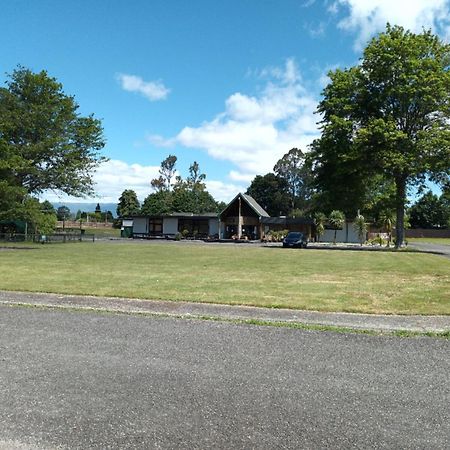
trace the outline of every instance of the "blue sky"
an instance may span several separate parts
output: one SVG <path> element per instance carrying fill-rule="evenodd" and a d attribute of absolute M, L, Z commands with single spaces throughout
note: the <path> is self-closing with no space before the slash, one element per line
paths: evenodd
<path fill-rule="evenodd" d="M 93 114 L 102 120 L 107 143 L 103 153 L 110 159 L 95 175 L 98 197 L 89 200 L 115 203 L 124 189 L 134 189 L 141 200 L 151 192 L 150 180 L 156 176 L 160 162 L 169 154 L 177 155 L 179 175 L 186 176 L 189 165 L 196 160 L 207 177 L 207 187 L 217 200 L 229 201 L 238 191 L 245 191 L 254 175 L 267 173 L 281 156 L 295 146 L 306 151 L 309 143 L 318 135 L 315 110 L 329 70 L 356 64 L 368 39 L 386 26 L 386 22 L 402 25 L 414 31 L 429 27 L 447 41 L 450 36 L 450 0 L 231 0 L 225 1 L 187 0 L 72 0 L 3 0 L 0 18 L 0 84 L 19 63 L 35 71 L 44 69 L 62 83 L 67 94 L 74 95 L 82 114 Z M 48 192 L 45 197 L 54 201 L 71 200 L 63 195 Z"/>

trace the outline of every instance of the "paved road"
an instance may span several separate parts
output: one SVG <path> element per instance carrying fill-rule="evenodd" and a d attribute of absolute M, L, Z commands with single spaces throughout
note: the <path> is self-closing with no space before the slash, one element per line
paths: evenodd
<path fill-rule="evenodd" d="M 409 244 L 409 247 L 418 249 L 419 250 L 434 253 L 440 254 L 445 257 L 450 258 L 450 245 L 440 244 L 436 244 L 424 242 L 413 242 Z"/>
<path fill-rule="evenodd" d="M 450 341 L 430 338 L 401 338 L 343 334 L 187 320 L 47 310 L 0 306 L 0 448 L 200 448 L 397 448 L 450 448 Z"/>

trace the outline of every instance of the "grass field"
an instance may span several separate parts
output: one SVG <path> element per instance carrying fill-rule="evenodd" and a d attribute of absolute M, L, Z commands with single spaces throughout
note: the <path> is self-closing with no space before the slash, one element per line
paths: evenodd
<path fill-rule="evenodd" d="M 90 234 L 94 234 L 96 238 L 109 238 L 111 237 L 116 238 L 120 237 L 120 229 L 111 228 L 107 228 L 97 227 L 99 228 L 91 227 L 84 227 L 85 231 L 85 233 Z"/>
<path fill-rule="evenodd" d="M 150 299 L 179 300 L 333 311 L 384 313 L 450 314 L 450 260 L 434 255 L 403 252 L 377 252 L 268 248 L 246 245 L 240 246 L 179 243 L 98 242 L 40 245 L 28 250 L 23 249 L 0 251 L 0 289 L 7 290 L 50 292 Z"/>

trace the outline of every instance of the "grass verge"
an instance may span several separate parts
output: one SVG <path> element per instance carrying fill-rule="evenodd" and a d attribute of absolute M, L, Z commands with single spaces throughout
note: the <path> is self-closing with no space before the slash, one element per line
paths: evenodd
<path fill-rule="evenodd" d="M 437 332 L 425 331 L 394 330 L 390 331 L 382 330 L 366 329 L 343 327 L 327 325 L 311 324 L 296 322 L 288 322 L 272 321 L 256 319 L 234 319 L 203 315 L 202 316 L 147 312 L 139 312 L 121 311 L 95 308 L 81 307 L 55 306 L 30 304 L 26 303 L 15 303 L 13 304 L 5 304 L 5 306 L 23 308 L 32 308 L 46 310 L 53 310 L 57 311 L 64 310 L 73 312 L 137 316 L 194 320 L 199 320 L 228 323 L 240 325 L 268 326 L 272 327 L 296 329 L 315 331 L 325 331 L 339 333 L 361 334 L 375 336 L 393 336 L 405 338 L 426 337 L 444 339 L 450 339 L 450 331 Z"/>

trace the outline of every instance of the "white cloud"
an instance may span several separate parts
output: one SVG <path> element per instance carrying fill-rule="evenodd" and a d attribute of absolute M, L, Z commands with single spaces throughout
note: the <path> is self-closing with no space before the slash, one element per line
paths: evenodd
<path fill-rule="evenodd" d="M 166 88 L 161 81 L 153 81 L 145 82 L 141 77 L 133 75 L 123 74 L 118 74 L 117 79 L 121 85 L 122 89 L 132 92 L 136 92 L 141 94 L 149 100 L 152 101 L 162 100 L 166 98 L 170 92 L 170 89 Z"/>
<path fill-rule="evenodd" d="M 100 201 L 104 203 L 116 203 L 122 192 L 126 189 L 131 189 L 135 191 L 139 199 L 142 200 L 152 192 L 150 181 L 158 175 L 159 166 L 145 166 L 138 164 L 129 164 L 123 161 L 117 160 L 109 160 L 98 168 L 93 177 L 95 184 L 94 188 L 97 195 L 87 200 L 49 192 L 47 192 L 42 198 L 52 201 L 78 202 L 83 201 Z"/>
<path fill-rule="evenodd" d="M 212 195 L 215 200 L 220 201 L 229 202 L 236 196 L 238 192 L 245 192 L 247 188 L 248 184 L 244 185 L 246 186 L 230 183 L 225 183 L 221 181 L 214 180 L 210 180 L 205 182 L 208 192 Z"/>
<path fill-rule="evenodd" d="M 312 38 L 318 38 L 324 36 L 327 24 L 323 21 L 319 21 L 321 22 L 304 22 L 303 27 L 308 33 Z"/>
<path fill-rule="evenodd" d="M 327 7 L 327 11 L 332 14 L 332 15 L 337 14 L 339 8 L 338 5 L 337 1 L 336 1 L 332 3 Z"/>
<path fill-rule="evenodd" d="M 293 84 L 297 83 L 301 81 L 301 75 L 299 71 L 296 63 L 293 58 L 288 58 L 285 63 L 284 67 L 267 67 L 255 73 L 261 78 L 273 78 L 284 84 Z M 249 74 L 251 75 L 251 71 Z"/>
<path fill-rule="evenodd" d="M 172 139 L 165 139 L 161 136 L 152 134 L 148 134 L 145 139 L 152 144 L 157 147 L 160 147 L 169 148 L 174 146 L 176 142 Z"/>
<path fill-rule="evenodd" d="M 131 189 L 135 191 L 139 199 L 145 198 L 151 191 L 150 181 L 158 175 L 159 166 L 145 166 L 138 164 L 129 164 L 123 161 L 117 160 L 110 160 L 100 166 L 94 176 L 95 184 L 96 182 L 95 190 L 104 201 L 115 201 L 125 189 Z"/>
<path fill-rule="evenodd" d="M 243 173 L 233 170 L 231 170 L 228 175 L 229 179 L 233 181 L 241 182 L 245 182 L 248 186 L 254 177 L 254 174 Z"/>
<path fill-rule="evenodd" d="M 235 181 L 251 180 L 256 174 L 264 174 L 272 170 L 277 160 L 294 147 L 305 149 L 318 134 L 316 123 L 318 119 L 314 114 L 317 102 L 302 86 L 299 71 L 293 59 L 288 59 L 284 68 L 267 68 L 261 74 L 270 78 L 259 95 L 251 96 L 239 92 L 232 95 L 225 101 L 225 111 L 197 127 L 186 126 L 174 137 L 167 141 L 189 148 L 204 149 L 212 158 L 232 162 L 237 168 L 230 173 L 230 178 Z"/>
<path fill-rule="evenodd" d="M 424 27 L 426 29 L 431 28 L 434 32 L 439 33 L 443 36 L 448 36 L 450 33 L 450 21 L 449 0 L 399 0 L 395 1 L 391 0 L 337 0 L 334 6 L 338 5 L 348 9 L 348 16 L 341 20 L 338 25 L 341 29 L 357 31 L 358 35 L 355 44 L 355 48 L 359 50 L 364 47 L 371 36 L 380 31 L 384 30 L 386 23 L 389 22 L 393 25 L 400 25 L 414 32 L 421 32 Z"/>

